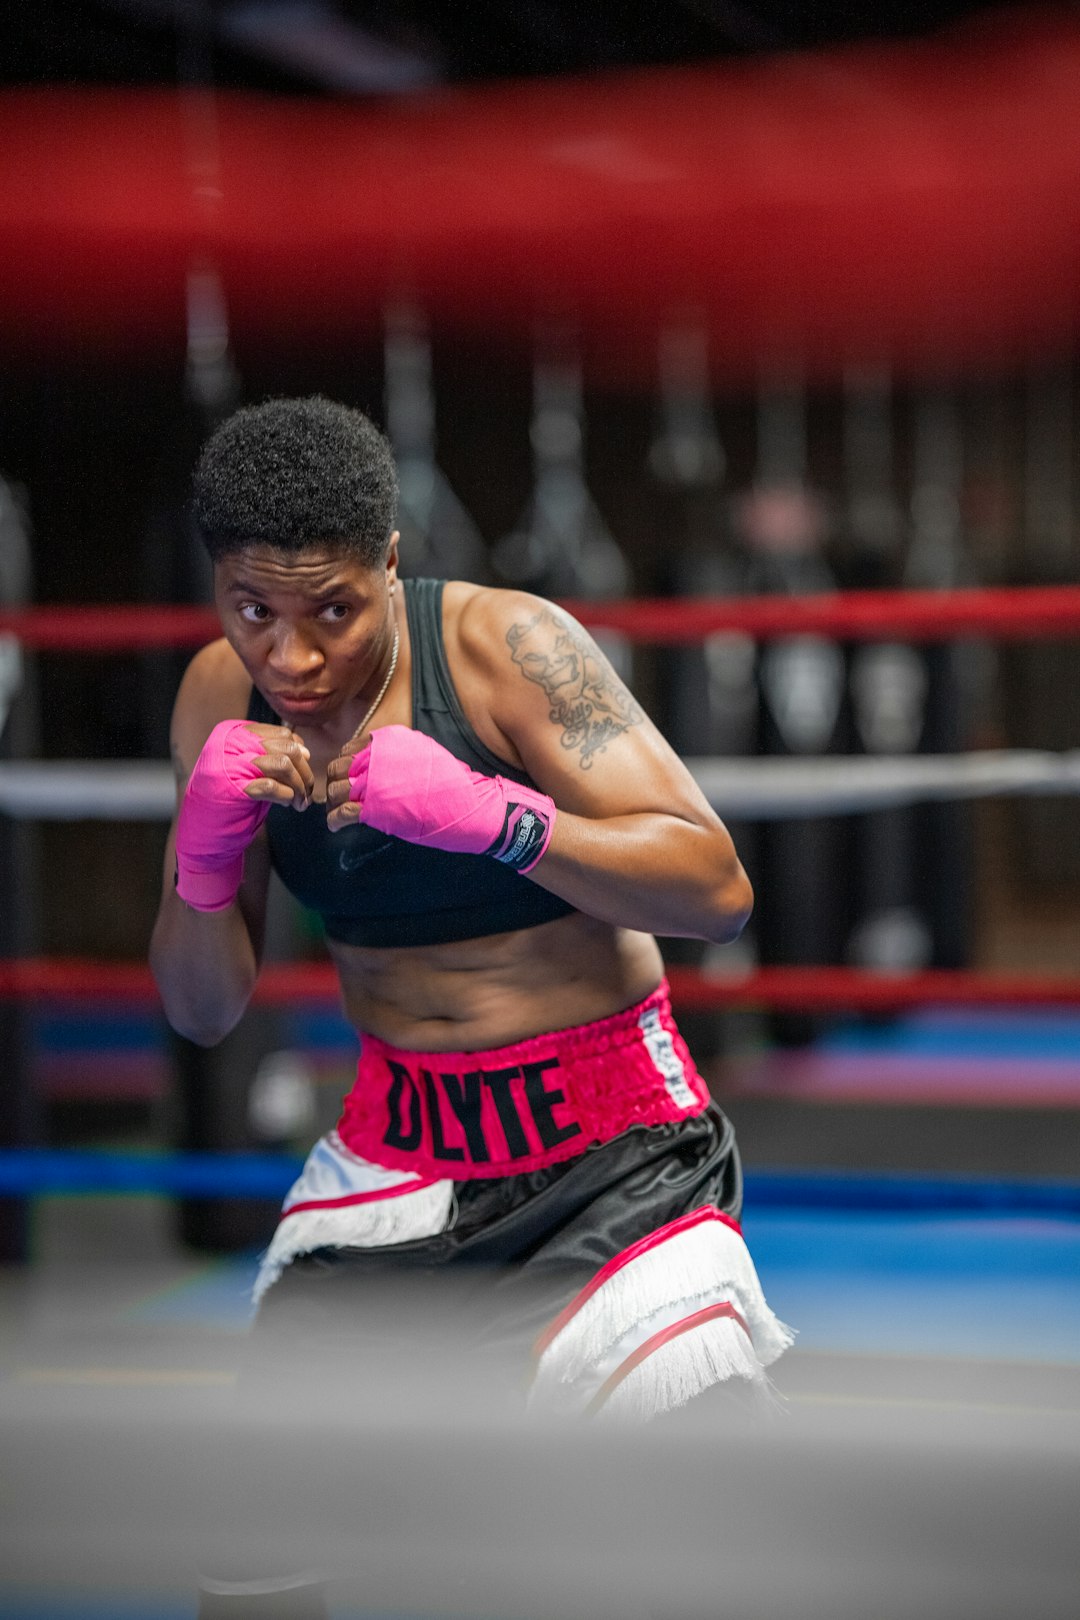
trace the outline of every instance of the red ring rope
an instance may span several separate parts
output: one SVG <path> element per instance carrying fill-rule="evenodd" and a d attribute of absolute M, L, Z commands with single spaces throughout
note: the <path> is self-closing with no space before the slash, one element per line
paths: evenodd
<path fill-rule="evenodd" d="M 894 976 L 843 967 L 796 967 L 762 967 L 737 978 L 708 977 L 692 969 L 674 967 L 669 970 L 673 1001 L 684 1011 L 717 1010 L 746 1006 L 805 1011 L 895 1011 L 927 1005 L 1007 1005 L 1031 1007 L 1080 1004 L 1080 977 L 1059 975 L 1018 975 L 959 970 L 929 970 Z M 157 1002 L 157 991 L 148 967 L 141 962 L 109 962 L 67 958 L 29 958 L 0 961 L 0 995 L 26 1002 L 38 999 Z M 282 1006 L 340 1001 L 340 990 L 335 970 L 326 962 L 270 965 L 263 969 L 253 998 L 256 1004 Z"/>
<path fill-rule="evenodd" d="M 664 645 L 691 645 L 718 631 L 739 631 L 760 638 L 806 633 L 860 641 L 895 637 L 926 641 L 985 635 L 1001 640 L 1072 635 L 1080 631 L 1080 586 L 926 591 L 852 591 L 804 597 L 664 598 L 611 601 L 567 601 L 564 605 L 591 628 L 619 631 L 633 641 Z M 13 633 L 28 650 L 73 653 L 125 653 L 205 644 L 222 633 L 216 614 L 206 607 L 84 604 L 0 610 L 0 633 Z"/>
<path fill-rule="evenodd" d="M 589 626 L 619 630 L 633 639 L 665 644 L 690 644 L 717 630 L 738 630 L 760 636 L 806 633 L 873 639 L 893 634 L 935 640 L 963 634 L 992 634 L 1000 638 L 1063 634 L 1080 629 L 1080 587 L 925 592 L 855 592 L 804 598 L 680 599 L 567 604 Z M 1080 1003 L 1080 979 L 935 970 L 893 977 L 840 967 L 769 967 L 736 979 L 709 979 L 688 969 L 671 969 L 674 999 L 688 1011 L 763 1004 L 777 1009 L 893 1011 L 926 1004 L 1007 1004 L 1032 1006 Z M 41 650 L 104 653 L 199 645 L 220 632 L 216 615 L 209 609 L 189 606 L 53 607 L 0 611 L 0 631 L 16 634 L 25 646 Z M 0 962 L 0 995 L 24 999 L 47 996 L 59 999 L 156 1000 L 156 990 L 146 965 L 65 959 L 28 959 Z M 261 1005 L 338 999 L 337 977 L 327 964 L 271 965 L 263 973 L 254 997 Z"/>

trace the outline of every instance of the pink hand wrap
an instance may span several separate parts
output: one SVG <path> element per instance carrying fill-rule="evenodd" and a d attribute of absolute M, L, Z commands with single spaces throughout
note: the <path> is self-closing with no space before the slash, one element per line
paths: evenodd
<path fill-rule="evenodd" d="M 253 799 L 244 792 L 244 784 L 262 776 L 252 761 L 266 753 L 266 743 L 239 721 L 226 720 L 218 724 L 208 737 L 189 780 L 179 813 L 176 836 L 177 891 L 185 904 L 205 912 L 223 911 L 234 901 L 242 880 L 244 854 L 269 811 L 269 801 Z"/>
<path fill-rule="evenodd" d="M 398 724 L 375 730 L 369 746 L 354 756 L 350 769 L 350 799 L 361 804 L 363 823 L 409 842 L 458 853 L 488 854 L 523 873 L 532 870 L 546 850 L 554 827 L 555 805 L 547 795 L 497 776 L 488 777 L 472 770 L 431 737 Z"/>

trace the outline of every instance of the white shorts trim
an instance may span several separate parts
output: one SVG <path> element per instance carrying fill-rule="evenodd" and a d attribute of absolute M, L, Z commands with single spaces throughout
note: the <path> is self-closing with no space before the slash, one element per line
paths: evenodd
<path fill-rule="evenodd" d="M 711 1385 L 736 1376 L 767 1387 L 766 1370 L 793 1342 L 794 1335 L 769 1309 L 743 1237 L 715 1211 L 702 1210 L 699 1218 L 673 1222 L 670 1236 L 660 1233 L 629 1260 L 603 1268 L 600 1286 L 584 1291 L 577 1307 L 565 1314 L 553 1336 L 542 1341 L 529 1400 L 545 1410 L 579 1414 L 590 1410 L 605 1387 L 612 1386 L 599 1405 L 601 1412 L 646 1419 L 681 1405 Z M 635 1354 L 655 1337 L 658 1347 L 638 1362 Z M 725 1308 L 702 1318 L 711 1306 Z"/>
<path fill-rule="evenodd" d="M 379 1247 L 433 1236 L 449 1228 L 453 1213 L 453 1182 L 374 1165 L 348 1149 L 334 1130 L 315 1143 L 300 1175 L 285 1198 L 280 1224 L 262 1259 L 252 1292 L 256 1303 L 294 1258 L 322 1247 Z"/>

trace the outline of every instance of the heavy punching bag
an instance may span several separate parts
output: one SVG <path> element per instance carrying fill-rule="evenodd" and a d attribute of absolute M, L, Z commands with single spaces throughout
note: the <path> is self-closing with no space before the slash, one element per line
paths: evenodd
<path fill-rule="evenodd" d="M 631 574 L 627 559 L 611 533 L 589 490 L 585 469 L 585 415 L 581 367 L 570 332 L 553 326 L 539 332 L 533 374 L 533 406 L 529 433 L 533 457 L 533 489 L 517 525 L 493 548 L 492 561 L 501 582 L 549 597 L 620 598 L 629 592 Z M 623 680 L 632 680 L 631 646 L 622 634 L 605 630 L 594 637 Z"/>
<path fill-rule="evenodd" d="M 724 501 L 725 454 L 718 430 L 708 366 L 708 333 L 702 317 L 688 313 L 661 332 L 658 355 L 658 384 L 648 468 L 660 492 L 656 552 L 658 589 L 672 598 L 743 595 L 747 589 L 743 559 L 730 545 Z M 670 649 L 658 668 L 662 729 L 673 746 L 682 756 L 717 757 L 747 756 L 755 750 L 758 724 L 755 641 L 742 631 L 720 631 L 706 636 L 700 645 Z M 756 961 L 753 919 L 736 944 L 720 947 L 681 938 L 663 942 L 667 961 L 712 973 L 743 972 Z M 753 1035 L 753 1014 L 682 1013 L 680 1024 L 699 1065 Z M 725 816 L 722 803 L 719 810 L 748 869 L 754 866 L 755 825 Z"/>
<path fill-rule="evenodd" d="M 923 590 L 977 583 L 965 547 L 962 518 L 963 452 L 960 414 L 955 394 L 943 389 L 924 389 L 914 395 L 910 511 L 910 543 L 900 583 L 906 588 Z M 925 919 L 930 931 L 930 965 L 954 969 L 968 965 L 971 955 L 973 876 L 973 820 L 971 803 L 957 801 L 918 805 L 913 810 L 917 849 L 914 890 L 916 914 Z M 930 643 L 918 651 L 926 669 L 925 714 L 918 750 L 929 754 L 956 754 L 968 747 L 976 656 L 969 642 Z"/>
<path fill-rule="evenodd" d="M 897 588 L 900 584 L 907 527 L 895 487 L 895 422 L 890 377 L 884 372 L 849 373 L 845 380 L 843 438 L 845 485 L 844 547 L 838 570 L 845 588 L 864 590 Z M 886 972 L 911 971 L 929 964 L 934 954 L 931 927 L 918 892 L 918 815 L 914 806 L 898 806 L 851 817 L 851 914 L 845 954 L 851 965 Z M 926 726 L 929 673 L 924 650 L 895 640 L 856 642 L 847 649 L 852 752 L 890 756 L 915 753 L 922 745 Z"/>
<path fill-rule="evenodd" d="M 1024 459 L 1023 566 L 1010 570 L 1011 584 L 1075 584 L 1080 574 L 1076 527 L 1076 383 L 1071 366 L 1058 365 L 1033 371 L 1027 380 L 1024 401 Z M 1076 696 L 1080 683 L 1080 643 L 1072 637 L 1039 641 L 1003 648 L 1002 665 L 1008 677 L 1005 686 L 1010 745 L 1063 751 L 1080 746 Z M 1011 854 L 1019 881 L 1042 893 L 1080 885 L 1080 841 L 1076 836 L 1076 801 L 1035 798 L 1009 805 L 1008 814 L 1012 827 Z"/>
<path fill-rule="evenodd" d="M 735 500 L 735 534 L 744 556 L 747 587 L 754 594 L 806 595 L 836 589 L 827 554 L 828 509 L 806 480 L 806 399 L 801 386 L 764 386 L 759 394 L 757 467 L 754 485 Z M 819 816 L 771 820 L 760 827 L 756 870 L 756 935 L 762 964 L 830 964 L 841 958 L 846 908 L 845 829 L 841 817 Z M 844 656 L 838 643 L 820 634 L 778 637 L 764 644 L 758 659 L 758 751 L 767 755 L 817 756 L 844 750 Z M 798 1014 L 776 1014 L 769 1023 L 775 1038 L 785 1044 L 801 1044 L 814 1036 L 819 1020 Z"/>
<path fill-rule="evenodd" d="M 490 576 L 487 552 L 477 526 L 437 461 L 435 400 L 430 337 L 423 314 L 415 305 L 397 304 L 386 315 L 384 349 L 384 383 L 387 433 L 394 450 L 399 482 L 400 568 L 405 575 L 486 582 Z"/>

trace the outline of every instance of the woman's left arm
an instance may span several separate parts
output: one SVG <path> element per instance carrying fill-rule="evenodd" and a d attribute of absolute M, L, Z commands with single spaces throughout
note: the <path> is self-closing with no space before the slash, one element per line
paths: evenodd
<path fill-rule="evenodd" d="M 461 643 L 466 665 L 486 686 L 491 719 L 516 752 L 530 776 L 558 807 L 553 832 L 543 857 L 528 871 L 528 878 L 592 916 L 615 925 L 661 934 L 727 942 L 737 937 L 751 914 L 753 894 L 728 832 L 677 755 L 646 716 L 592 638 L 570 615 L 540 598 L 513 591 L 478 592 L 463 616 Z"/>

